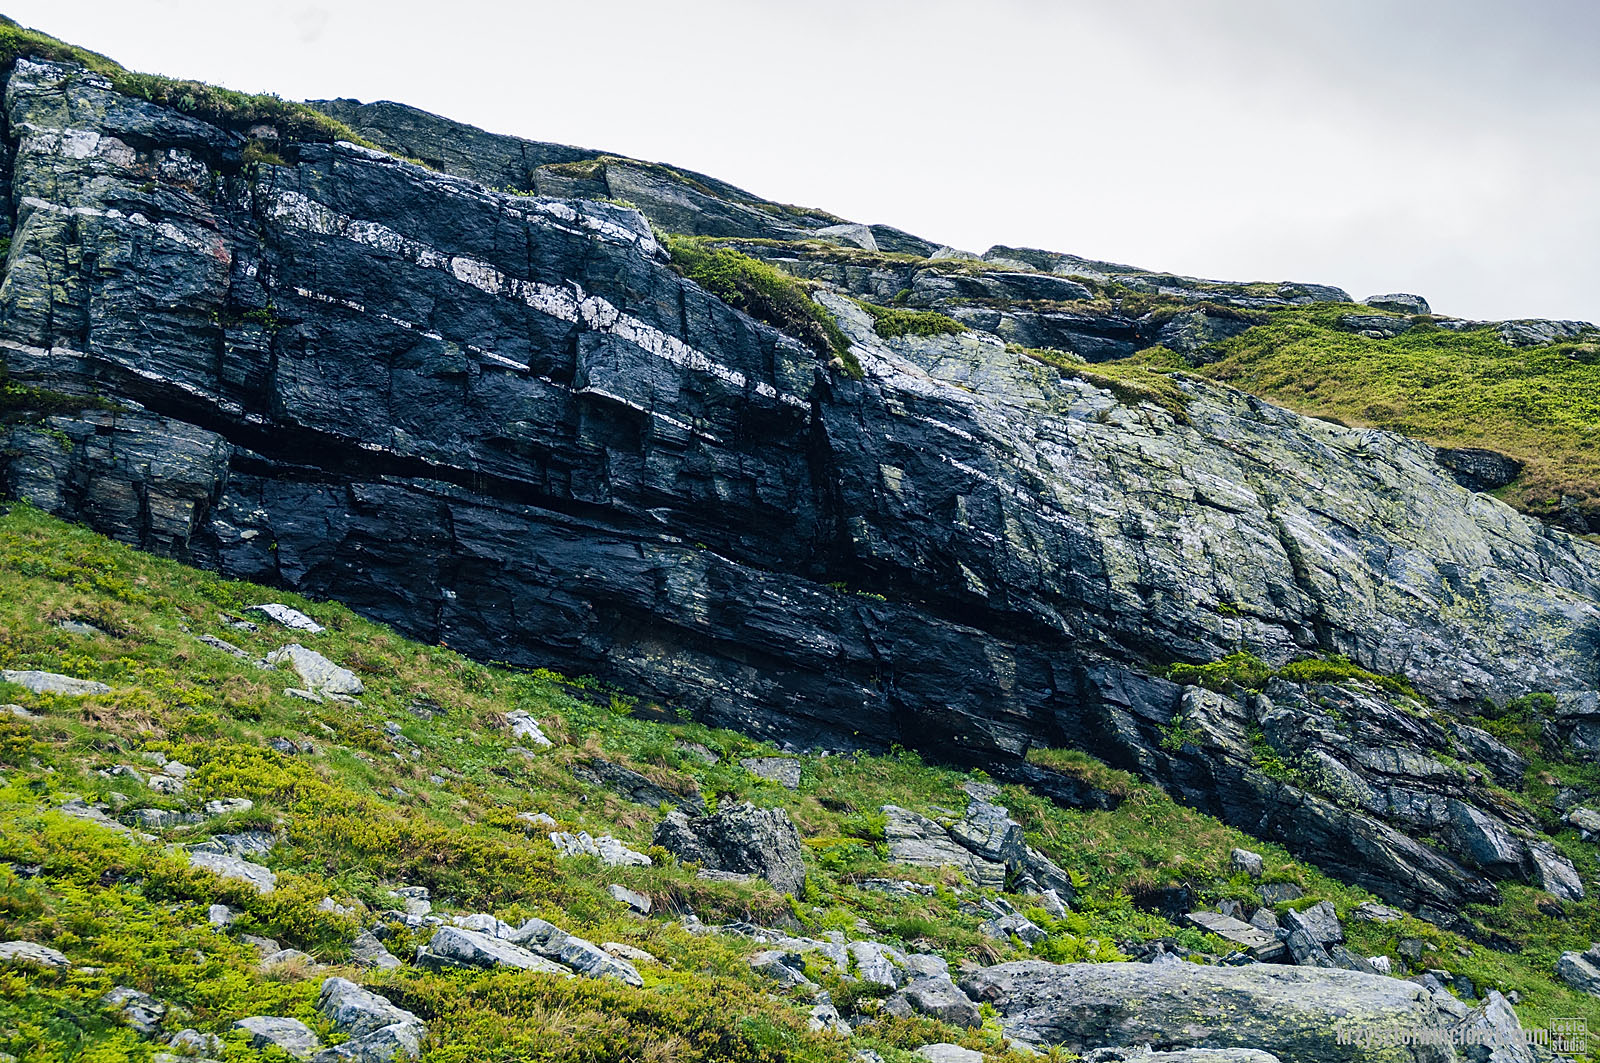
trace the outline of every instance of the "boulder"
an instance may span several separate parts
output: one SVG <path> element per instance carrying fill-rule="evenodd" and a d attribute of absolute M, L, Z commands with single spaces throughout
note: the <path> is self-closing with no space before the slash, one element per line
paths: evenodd
<path fill-rule="evenodd" d="M 905 981 L 905 955 L 898 950 L 878 942 L 868 941 L 855 941 L 846 946 L 848 955 L 854 962 L 854 975 L 861 980 L 893 989 L 900 987 Z"/>
<path fill-rule="evenodd" d="M 905 1018 L 915 1014 L 925 1015 L 954 1026 L 976 1028 L 983 1022 L 979 1006 L 963 993 L 946 973 L 916 978 L 886 999 L 883 1006 L 892 1015 Z"/>
<path fill-rule="evenodd" d="M 368 930 L 362 930 L 356 937 L 352 945 L 351 960 L 356 966 L 382 970 L 392 970 L 401 966 L 401 961 L 391 953 L 377 937 Z"/>
<path fill-rule="evenodd" d="M 528 920 L 512 934 L 511 941 L 586 977 L 593 978 L 611 978 L 636 987 L 644 985 L 641 976 L 631 964 L 584 939 L 571 935 L 545 920 L 533 918 Z"/>
<path fill-rule="evenodd" d="M 671 789 L 632 769 L 600 758 L 594 758 L 587 763 L 574 766 L 571 773 L 579 780 L 608 790 L 634 803 L 655 807 L 666 805 L 675 807 L 690 815 L 703 815 L 705 811 L 704 801 L 698 791 L 688 792 Z"/>
<path fill-rule="evenodd" d="M 419 1025 L 393 1024 L 360 1035 L 335 1046 L 322 1050 L 312 1057 L 312 1063 L 408 1063 L 419 1058 L 424 1030 Z"/>
<path fill-rule="evenodd" d="M 538 747 L 544 748 L 552 746 L 553 742 L 543 732 L 539 724 L 528 711 L 519 709 L 506 713 L 507 724 L 515 738 L 531 742 Z"/>
<path fill-rule="evenodd" d="M 1198 911 L 1187 913 L 1184 919 L 1192 925 L 1216 935 L 1250 953 L 1252 957 L 1263 962 L 1279 962 L 1285 958 L 1285 949 L 1272 931 L 1232 917 L 1214 912 Z"/>
<path fill-rule="evenodd" d="M 318 998 L 318 1010 L 339 1032 L 353 1035 L 369 1033 L 382 1027 L 397 1024 L 423 1026 L 422 1020 L 413 1013 L 395 1005 L 382 996 L 341 977 L 331 977 L 323 981 Z"/>
<path fill-rule="evenodd" d="M 0 670 L 0 680 L 22 686 L 37 694 L 48 694 L 60 696 L 88 696 L 108 693 L 111 689 L 108 685 L 96 681 L 84 680 L 49 672 L 29 670 Z"/>
<path fill-rule="evenodd" d="M 1185 963 L 1155 965 L 1126 963 L 1057 965 L 1024 960 L 980 969 L 962 978 L 962 987 L 972 999 L 994 1005 L 1007 1035 L 1035 1047 L 1058 1045 L 1080 1053 L 1092 1047 L 1158 1044 L 1168 1048 L 1258 1048 L 1299 1063 L 1327 1063 L 1378 1060 L 1412 1063 L 1455 1063 L 1449 1046 L 1413 1045 L 1398 1054 L 1338 1043 L 1340 1032 L 1390 1026 L 1429 1030 L 1443 1027 L 1440 1010 L 1425 989 L 1409 982 L 1340 970 L 1309 969 L 1262 964 L 1236 967 L 1206 967 Z"/>
<path fill-rule="evenodd" d="M 894 805 L 884 805 L 881 810 L 886 817 L 885 836 L 891 860 L 898 863 L 927 867 L 953 866 L 960 870 L 979 888 L 998 889 L 1004 886 L 1007 868 L 1004 864 L 985 859 L 956 841 L 944 827 L 922 815 Z"/>
<path fill-rule="evenodd" d="M 610 884 L 607 891 L 613 899 L 625 905 L 636 913 L 643 915 L 648 915 L 652 908 L 652 901 L 649 896 L 629 889 L 618 884 Z"/>
<path fill-rule="evenodd" d="M 799 953 L 783 949 L 769 949 L 756 952 L 746 959 L 752 970 L 778 984 L 781 988 L 814 987 L 814 983 L 804 974 L 804 959 Z"/>
<path fill-rule="evenodd" d="M 1335 907 L 1330 901 L 1323 901 L 1298 911 L 1287 911 L 1282 918 L 1282 924 L 1291 931 L 1302 930 L 1316 943 L 1326 946 L 1344 940 L 1344 933 L 1339 921 Z"/>
<path fill-rule="evenodd" d="M 318 652 L 294 643 L 282 647 L 268 654 L 265 661 L 274 666 L 287 662 L 300 676 L 307 689 L 318 694 L 332 694 L 359 697 L 364 691 L 364 684 L 352 671 L 337 665 Z"/>
<path fill-rule="evenodd" d="M 314 634 L 322 632 L 326 629 L 303 612 L 278 603 L 269 603 L 252 607 L 248 611 L 259 612 L 280 625 Z M 255 630 L 252 626 L 249 630 Z"/>
<path fill-rule="evenodd" d="M 1152 1051 L 1145 1045 L 1130 1049 L 1109 1048 L 1090 1051 L 1083 1056 L 1084 1063 L 1180 1063 L 1284 1063 L 1276 1055 L 1256 1049 L 1236 1048 L 1217 1049 L 1207 1048 L 1187 1049 L 1170 1052 Z"/>
<path fill-rule="evenodd" d="M 651 964 L 660 962 L 654 955 L 640 948 L 625 943 L 613 942 L 603 942 L 600 947 L 610 955 L 634 964 L 643 963 Z"/>
<path fill-rule="evenodd" d="M 988 936 L 1004 940 L 1014 936 L 1027 945 L 1031 945 L 1049 936 L 1045 931 L 1021 914 L 1013 912 L 993 917 L 980 925 L 981 932 Z"/>
<path fill-rule="evenodd" d="M 1240 848 L 1233 848 L 1230 853 L 1230 862 L 1233 870 L 1245 872 L 1252 879 L 1259 880 L 1263 874 L 1264 866 L 1264 860 L 1261 854 Z"/>
<path fill-rule="evenodd" d="M 1528 880 L 1561 900 L 1580 901 L 1585 898 L 1585 889 L 1580 876 L 1570 859 L 1548 843 L 1535 841 L 1526 844 L 1529 867 Z"/>
<path fill-rule="evenodd" d="M 1490 990 L 1483 1002 L 1455 1026 L 1456 1043 L 1462 1046 L 1462 1058 L 1473 1063 L 1536 1063 L 1540 1057 L 1535 1054 L 1515 1012 L 1505 997 L 1496 990 Z M 1561 1046 L 1551 1046 L 1559 1051 Z"/>
<path fill-rule="evenodd" d="M 1586 952 L 1569 951 L 1562 953 L 1555 966 L 1555 974 L 1563 982 L 1575 990 L 1600 997 L 1600 943 L 1596 943 Z"/>
<path fill-rule="evenodd" d="M 418 965 L 437 969 L 462 967 L 488 969 L 507 967 L 568 977 L 574 977 L 569 969 L 512 942 L 503 941 L 484 933 L 446 925 L 438 929 L 427 944 L 418 948 L 415 961 Z"/>
<path fill-rule="evenodd" d="M 187 855 L 190 866 L 210 871 L 220 877 L 244 882 L 259 893 L 266 894 L 274 891 L 277 877 L 270 869 L 227 852 L 220 852 L 191 850 Z"/>
<path fill-rule="evenodd" d="M 759 875 L 781 892 L 798 895 L 806 879 L 799 834 L 784 808 L 759 809 L 747 803 L 709 815 L 691 819 L 678 810 L 670 813 L 655 830 L 654 842 L 683 859 L 719 871 Z"/>
<path fill-rule="evenodd" d="M 55 949 L 34 942 L 22 940 L 13 940 L 0 943 L 0 964 L 22 966 L 29 966 L 53 969 L 65 969 L 71 965 L 67 957 Z"/>
<path fill-rule="evenodd" d="M 254 1016 L 239 1020 L 233 1024 L 232 1029 L 247 1031 L 249 1046 L 258 1050 L 275 1047 L 298 1059 L 309 1059 L 320 1046 L 320 1040 L 312 1030 L 298 1019 L 269 1016 Z"/>
<path fill-rule="evenodd" d="M 1298 899 L 1304 895 L 1302 889 L 1293 882 L 1268 882 L 1262 884 L 1257 891 L 1264 905 L 1271 907 L 1286 901 Z"/>
<path fill-rule="evenodd" d="M 790 790 L 797 790 L 801 776 L 801 765 L 798 759 L 776 756 L 743 758 L 739 761 L 742 767 L 761 778 L 776 782 Z"/>
<path fill-rule="evenodd" d="M 830 1003 L 814 1005 L 810 1010 L 809 1027 L 813 1032 L 826 1032 L 846 1037 L 850 1037 L 853 1031 L 849 1023 L 844 1020 L 835 1006 Z"/>
<path fill-rule="evenodd" d="M 1431 309 L 1426 299 L 1418 295 L 1403 293 L 1386 294 L 1369 296 L 1361 301 L 1361 305 L 1402 314 L 1417 315 L 1431 315 Z"/>

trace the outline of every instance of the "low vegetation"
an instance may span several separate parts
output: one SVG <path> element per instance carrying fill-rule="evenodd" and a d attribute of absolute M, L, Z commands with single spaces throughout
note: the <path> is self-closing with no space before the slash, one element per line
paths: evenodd
<path fill-rule="evenodd" d="M 823 357 L 838 357 L 852 376 L 860 378 L 862 369 L 850 350 L 850 343 L 830 313 L 811 298 L 802 282 L 768 264 L 706 239 L 668 234 L 663 237 L 674 269 L 730 305 L 798 339 Z"/>
<path fill-rule="evenodd" d="M 1189 396 L 1179 384 L 1179 367 L 1183 364 L 1171 352 L 1157 346 L 1126 359 L 1089 364 L 1075 356 L 1059 351 L 1008 345 L 1009 350 L 1053 367 L 1069 378 L 1081 380 L 1110 392 L 1123 403 L 1136 406 L 1148 402 L 1167 411 L 1180 424 L 1188 423 L 1187 408 Z"/>
<path fill-rule="evenodd" d="M 1439 446 L 1484 448 L 1510 456 L 1525 465 L 1519 480 L 1498 492 L 1504 500 L 1534 515 L 1548 516 L 1560 510 L 1563 498 L 1587 513 L 1600 513 L 1600 345 L 1591 340 L 1533 348 L 1507 347 L 1493 328 L 1456 332 L 1442 329 L 1425 320 L 1393 338 L 1380 339 L 1338 328 L 1338 318 L 1351 313 L 1374 314 L 1366 307 L 1326 305 L 1270 313 L 1269 320 L 1207 352 L 1218 359 L 1193 371 L 1302 412 L 1357 427 L 1370 426 L 1399 432 Z"/>
<path fill-rule="evenodd" d="M 1005 1058 L 996 1025 L 963 1032 L 923 1019 L 864 1022 L 852 1042 L 808 1030 L 803 1000 L 774 996 L 743 962 L 758 946 L 738 936 L 689 934 L 676 917 L 691 910 L 711 924 L 740 918 L 817 935 L 833 929 L 941 953 L 954 964 L 1030 956 L 1104 962 L 1157 937 L 1206 951 L 1219 944 L 1140 905 L 1160 889 L 1184 884 L 1204 902 L 1247 896 L 1252 885 L 1228 864 L 1234 845 L 1264 852 L 1269 880 L 1292 881 L 1347 912 L 1368 897 L 1080 752 L 1034 749 L 1029 759 L 1118 797 L 1115 811 L 1070 811 L 1011 785 L 1001 795 L 1034 843 L 1070 873 L 1081 900 L 1063 920 L 1028 911 L 1050 936 L 1032 948 L 983 936 L 952 871 L 889 864 L 880 805 L 959 809 L 969 775 L 926 763 L 910 752 L 805 759 L 796 792 L 748 773 L 737 759 L 776 751 L 743 735 L 696 725 L 587 680 L 479 665 L 443 648 L 416 644 L 337 606 L 216 578 L 121 546 L 18 505 L 0 517 L 0 667 L 54 670 L 109 684 L 110 693 L 67 699 L 0 684 L 0 701 L 23 705 L 35 718 L 0 717 L 0 939 L 31 938 L 65 951 L 78 965 L 63 973 L 0 968 L 0 1048 L 27 1062 L 137 1058 L 150 1050 L 97 1003 L 113 985 L 132 985 L 174 1005 L 172 1022 L 222 1032 L 244 1014 L 291 1014 L 328 1033 L 313 1009 L 319 979 L 345 969 L 356 917 L 322 909 L 323 897 L 383 910 L 395 885 L 426 885 L 445 911 L 491 911 L 510 921 L 540 915 L 592 940 L 624 942 L 656 955 L 641 988 L 520 973 L 365 972 L 363 978 L 430 1022 L 429 1061 L 505 1059 L 851 1060 L 859 1047 L 902 1062 L 918 1044 L 947 1039 Z M 801 897 L 783 897 L 766 885 L 705 881 L 648 842 L 659 813 L 577 780 L 570 767 L 600 755 L 719 805 L 746 800 L 788 808 L 806 842 L 808 878 Z M 1600 936 L 1592 902 L 1544 914 L 1531 891 L 1510 887 L 1506 905 L 1484 914 L 1522 951 L 1498 953 L 1409 918 L 1387 926 L 1348 920 L 1357 950 L 1394 955 L 1400 937 L 1417 937 L 1479 985 L 1521 992 L 1524 1022 L 1569 1014 L 1600 1023 L 1600 1008 L 1549 980 L 1553 953 Z M 71 797 L 132 807 L 171 808 L 213 797 L 250 797 L 253 810 L 163 832 L 163 843 L 189 843 L 224 830 L 275 829 L 281 840 L 266 860 L 280 878 L 269 896 L 188 868 L 176 848 L 141 843 L 56 810 Z M 287 641 L 301 641 L 359 672 L 368 687 L 359 704 L 309 703 L 282 694 L 295 678 L 251 662 Z M 657 859 L 653 867 L 605 868 L 591 858 L 563 859 L 517 812 L 551 813 L 563 829 L 610 833 Z M 329 630 L 319 635 L 231 627 L 226 618 L 266 600 L 306 610 Z M 145 772 L 156 753 L 193 766 L 187 795 L 154 793 L 136 775 L 105 774 L 123 763 Z M 270 936 L 328 966 L 263 972 L 243 933 Z M 514 708 L 533 713 L 557 745 L 530 756 L 518 751 L 503 721 Z M 613 881 L 655 897 L 658 915 L 634 917 L 605 892 Z M 892 896 L 864 885 L 875 876 L 930 884 L 927 897 Z M 206 905 L 230 904 L 240 919 L 227 933 L 207 925 Z M 251 658 L 243 661 L 199 641 L 200 634 L 235 642 Z M 389 948 L 403 957 L 423 936 L 397 927 Z M 842 1004 L 861 990 L 817 971 Z M 259 1058 L 235 1042 L 230 1063 Z M 67 620 L 93 625 L 99 634 L 62 629 Z M 1515 708 L 1495 726 L 1521 727 Z"/>
<path fill-rule="evenodd" d="M 1300 684 L 1307 684 L 1355 680 L 1367 683 L 1390 693 L 1421 701 L 1421 697 L 1409 681 L 1401 676 L 1379 674 L 1363 669 L 1342 655 L 1302 658 L 1275 669 L 1251 653 L 1239 651 L 1205 664 L 1176 663 L 1168 667 L 1167 676 L 1175 682 L 1201 686 L 1228 694 L 1240 689 L 1258 691 L 1264 688 L 1269 680 L 1277 678 Z"/>
<path fill-rule="evenodd" d="M 69 44 L 0 16 L 0 70 L 8 70 L 18 57 L 78 63 L 107 77 L 119 92 L 175 109 L 218 126 L 241 132 L 260 123 L 272 124 L 287 139 L 318 142 L 347 141 L 369 147 L 376 147 L 344 124 L 304 104 L 267 94 L 251 95 L 198 82 L 132 72 L 106 56 Z"/>
<path fill-rule="evenodd" d="M 945 315 L 936 312 L 910 309 L 899 307 L 883 307 L 867 302 L 857 302 L 860 307 L 872 317 L 874 330 L 880 337 L 891 338 L 907 336 L 926 337 L 961 333 L 967 331 L 965 326 Z"/>

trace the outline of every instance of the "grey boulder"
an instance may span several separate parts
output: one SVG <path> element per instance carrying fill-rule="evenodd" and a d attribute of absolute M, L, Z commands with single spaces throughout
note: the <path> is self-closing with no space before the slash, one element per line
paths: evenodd
<path fill-rule="evenodd" d="M 740 759 L 740 763 L 742 767 L 761 778 L 776 782 L 790 790 L 797 790 L 801 775 L 801 765 L 798 759 L 785 757 L 753 757 Z"/>
<path fill-rule="evenodd" d="M 364 684 L 353 672 L 336 664 L 321 654 L 294 642 L 267 654 L 266 661 L 274 666 L 287 663 L 299 674 L 307 689 L 318 694 L 333 694 L 359 697 L 364 691 Z"/>
<path fill-rule="evenodd" d="M 1375 1061 L 1414 1063 L 1455 1063 L 1449 1046 L 1415 1045 L 1370 1052 L 1360 1045 L 1339 1044 L 1339 1033 L 1368 1027 L 1434 1029 L 1444 1026 L 1439 1008 L 1426 989 L 1408 982 L 1342 970 L 1309 969 L 1262 964 L 1239 967 L 1204 967 L 1192 964 L 1053 964 L 1026 960 L 981 969 L 962 979 L 962 987 L 975 1001 L 992 1003 L 1007 1035 L 1032 1046 L 1058 1045 L 1080 1053 L 1092 1048 L 1159 1044 L 1167 1048 L 1258 1048 L 1300 1063 Z"/>
<path fill-rule="evenodd" d="M 627 961 L 612 955 L 593 943 L 570 934 L 545 920 L 532 918 L 517 929 L 511 938 L 512 944 L 522 946 L 573 971 L 590 978 L 612 978 L 636 987 L 643 986 L 643 980 L 634 967 Z"/>
<path fill-rule="evenodd" d="M 1362 300 L 1361 305 L 1403 314 L 1426 315 L 1431 314 L 1431 308 L 1426 299 L 1421 296 L 1407 293 L 1392 293 L 1390 294 L 1374 295 Z"/>
<path fill-rule="evenodd" d="M 425 1029 L 423 1022 L 413 1013 L 395 1005 L 380 995 L 342 978 L 334 977 L 324 980 L 318 999 L 318 1010 L 338 1032 L 351 1035 L 349 1040 L 319 1053 L 314 1057 L 314 1063 L 393 1063 L 416 1059 L 420 1054 L 420 1042 Z"/>
<path fill-rule="evenodd" d="M 227 852 L 191 851 L 187 855 L 190 866 L 210 871 L 220 877 L 244 882 L 262 894 L 272 893 L 275 888 L 276 876 L 270 869 Z"/>
<path fill-rule="evenodd" d="M 30 941 L 15 940 L 0 943 L 0 964 L 33 966 L 54 969 L 63 969 L 70 966 L 70 962 L 64 954 L 52 948 Z"/>
<path fill-rule="evenodd" d="M 320 1046 L 320 1040 L 312 1030 L 301 1021 L 293 1018 L 266 1016 L 253 1016 L 239 1020 L 233 1024 L 233 1029 L 246 1031 L 249 1035 L 249 1045 L 259 1051 L 271 1047 L 277 1047 L 295 1058 L 308 1059 Z"/>
<path fill-rule="evenodd" d="M 799 894 L 806 878 L 799 835 L 786 810 L 779 808 L 759 809 L 748 803 L 707 816 L 691 818 L 675 809 L 656 828 L 653 841 L 682 859 L 713 870 L 759 875 L 781 892 Z"/>
<path fill-rule="evenodd" d="M 50 672 L 29 670 L 2 670 L 0 674 L 0 680 L 22 686 L 35 693 L 65 696 L 84 696 L 108 693 L 111 688 L 103 683 L 75 678 Z"/>
<path fill-rule="evenodd" d="M 978 1005 L 959 989 L 947 974 L 917 978 L 885 1000 L 884 1007 L 890 1014 L 900 1017 L 909 1017 L 915 1014 L 925 1015 L 954 1026 L 975 1028 L 981 1025 L 982 1017 Z"/>
<path fill-rule="evenodd" d="M 473 968 L 488 969 L 506 967 L 572 977 L 572 972 L 565 967 L 512 942 L 503 941 L 484 933 L 451 926 L 445 926 L 438 929 L 427 944 L 418 948 L 415 961 L 418 965 L 437 969 L 452 968 Z"/>
<path fill-rule="evenodd" d="M 118 1020 L 145 1038 L 153 1038 L 160 1030 L 161 1024 L 166 1015 L 167 1006 L 144 992 L 125 986 L 118 986 L 101 997 L 101 1003 L 109 1010 L 115 1013 Z"/>
<path fill-rule="evenodd" d="M 1559 979 L 1573 989 L 1600 997 L 1600 944 L 1594 944 L 1585 952 L 1569 951 L 1562 954 L 1555 965 L 1555 973 Z"/>

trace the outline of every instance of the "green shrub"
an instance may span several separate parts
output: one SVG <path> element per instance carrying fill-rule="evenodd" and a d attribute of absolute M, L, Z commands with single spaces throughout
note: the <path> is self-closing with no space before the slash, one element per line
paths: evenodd
<path fill-rule="evenodd" d="M 966 327 L 948 316 L 935 312 L 906 309 L 902 307 L 884 307 L 865 302 L 858 302 L 860 306 L 873 318 L 874 330 L 881 338 L 892 338 L 905 336 L 928 337 L 950 334 L 957 334 L 967 331 Z"/>
<path fill-rule="evenodd" d="M 663 241 L 670 254 L 673 268 L 726 303 L 798 339 L 822 357 L 838 356 L 851 376 L 859 378 L 863 375 L 849 342 L 830 313 L 811 299 L 801 282 L 764 262 L 727 247 L 717 246 L 704 239 L 666 234 Z"/>

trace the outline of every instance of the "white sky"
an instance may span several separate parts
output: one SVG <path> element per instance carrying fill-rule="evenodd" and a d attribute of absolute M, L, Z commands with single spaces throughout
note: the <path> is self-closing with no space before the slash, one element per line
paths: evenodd
<path fill-rule="evenodd" d="M 1291 279 L 1341 285 L 1358 298 L 1381 291 L 1420 292 L 1439 313 L 1485 318 L 1533 316 L 1600 319 L 1600 6 L 1586 0 L 1344 0 L 912 0 L 618 0 L 430 3 L 317 0 L 10 0 L 6 15 L 144 70 L 299 98 L 394 99 L 494 130 L 667 162 L 713 175 L 769 198 L 823 208 L 858 221 L 886 223 L 969 250 L 1014 243 L 1228 280 Z"/>

